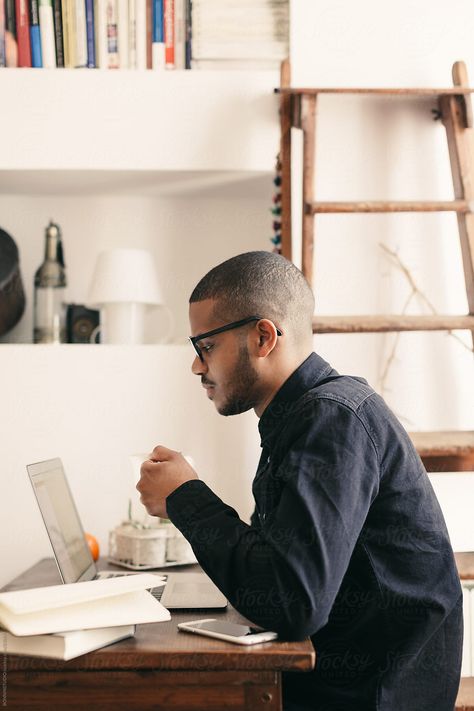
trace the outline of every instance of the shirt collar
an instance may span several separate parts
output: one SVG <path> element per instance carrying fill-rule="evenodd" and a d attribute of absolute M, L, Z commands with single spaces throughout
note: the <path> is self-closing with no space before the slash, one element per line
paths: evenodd
<path fill-rule="evenodd" d="M 283 384 L 262 414 L 258 424 L 261 440 L 261 446 L 269 445 L 272 436 L 291 412 L 290 404 L 295 402 L 309 390 L 313 388 L 326 376 L 330 373 L 337 375 L 336 371 L 320 356 L 313 352 L 307 358 L 290 376 Z"/>

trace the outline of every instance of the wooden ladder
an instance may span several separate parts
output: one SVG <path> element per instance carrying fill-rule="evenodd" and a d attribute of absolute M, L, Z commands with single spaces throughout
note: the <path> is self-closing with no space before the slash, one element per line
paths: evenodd
<path fill-rule="evenodd" d="M 348 333 L 402 331 L 433 331 L 463 329 L 470 330 L 474 346 L 474 153 L 472 143 L 473 120 L 470 96 L 474 89 L 469 88 L 466 66 L 462 61 L 453 65 L 453 87 L 445 89 L 421 88 L 291 88 L 290 83 L 290 65 L 286 60 L 281 69 L 280 104 L 281 138 L 280 155 L 282 183 L 281 188 L 281 254 L 292 260 L 291 207 L 291 128 L 301 129 L 303 136 L 302 213 L 302 270 L 311 285 L 313 284 L 314 216 L 324 213 L 455 212 L 457 216 L 469 312 L 465 316 L 440 315 L 314 316 L 313 333 Z M 438 102 L 439 115 L 446 129 L 455 198 L 450 201 L 382 201 L 337 202 L 317 201 L 314 196 L 316 106 L 319 94 L 348 94 L 411 97 L 431 97 Z M 474 470 L 474 431 L 452 432 L 410 433 L 427 470 L 431 472 Z"/>

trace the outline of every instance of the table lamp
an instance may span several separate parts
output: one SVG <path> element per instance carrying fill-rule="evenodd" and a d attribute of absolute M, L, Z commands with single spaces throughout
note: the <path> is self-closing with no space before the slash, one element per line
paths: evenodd
<path fill-rule="evenodd" d="M 163 301 L 151 253 L 145 250 L 132 248 L 115 248 L 99 253 L 89 291 L 89 305 L 101 310 L 101 342 L 107 344 L 139 344 L 145 342 L 145 315 L 147 307 L 151 305 L 161 305 Z"/>

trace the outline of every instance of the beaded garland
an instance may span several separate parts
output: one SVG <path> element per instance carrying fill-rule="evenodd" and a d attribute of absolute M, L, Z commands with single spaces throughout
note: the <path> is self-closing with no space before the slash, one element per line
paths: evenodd
<path fill-rule="evenodd" d="M 282 175 L 282 166 L 280 158 L 280 154 L 278 154 L 276 161 L 275 172 L 275 176 L 273 181 L 275 188 L 272 207 L 270 208 L 273 216 L 273 235 L 270 240 L 274 246 L 272 251 L 275 253 L 281 254 L 281 215 L 282 211 L 281 206 L 282 193 L 281 195 Z"/>

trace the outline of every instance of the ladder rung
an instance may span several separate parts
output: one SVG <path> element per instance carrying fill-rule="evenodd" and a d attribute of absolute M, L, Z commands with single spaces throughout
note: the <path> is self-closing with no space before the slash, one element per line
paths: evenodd
<path fill-rule="evenodd" d="M 313 317 L 313 333 L 337 333 L 411 331 L 474 330 L 474 315 L 432 315 L 412 316 L 408 315 L 346 316 L 318 316 Z"/>
<path fill-rule="evenodd" d="M 410 432 L 409 435 L 421 457 L 446 457 L 465 456 L 469 455 L 474 456 L 474 431 L 433 431 L 429 432 Z"/>
<path fill-rule="evenodd" d="M 405 212 L 440 212 L 449 211 L 463 213 L 474 212 L 474 202 L 465 200 L 453 200 L 449 201 L 369 201 L 347 202 L 319 201 L 305 204 L 305 214 L 334 213 L 382 213 Z"/>

